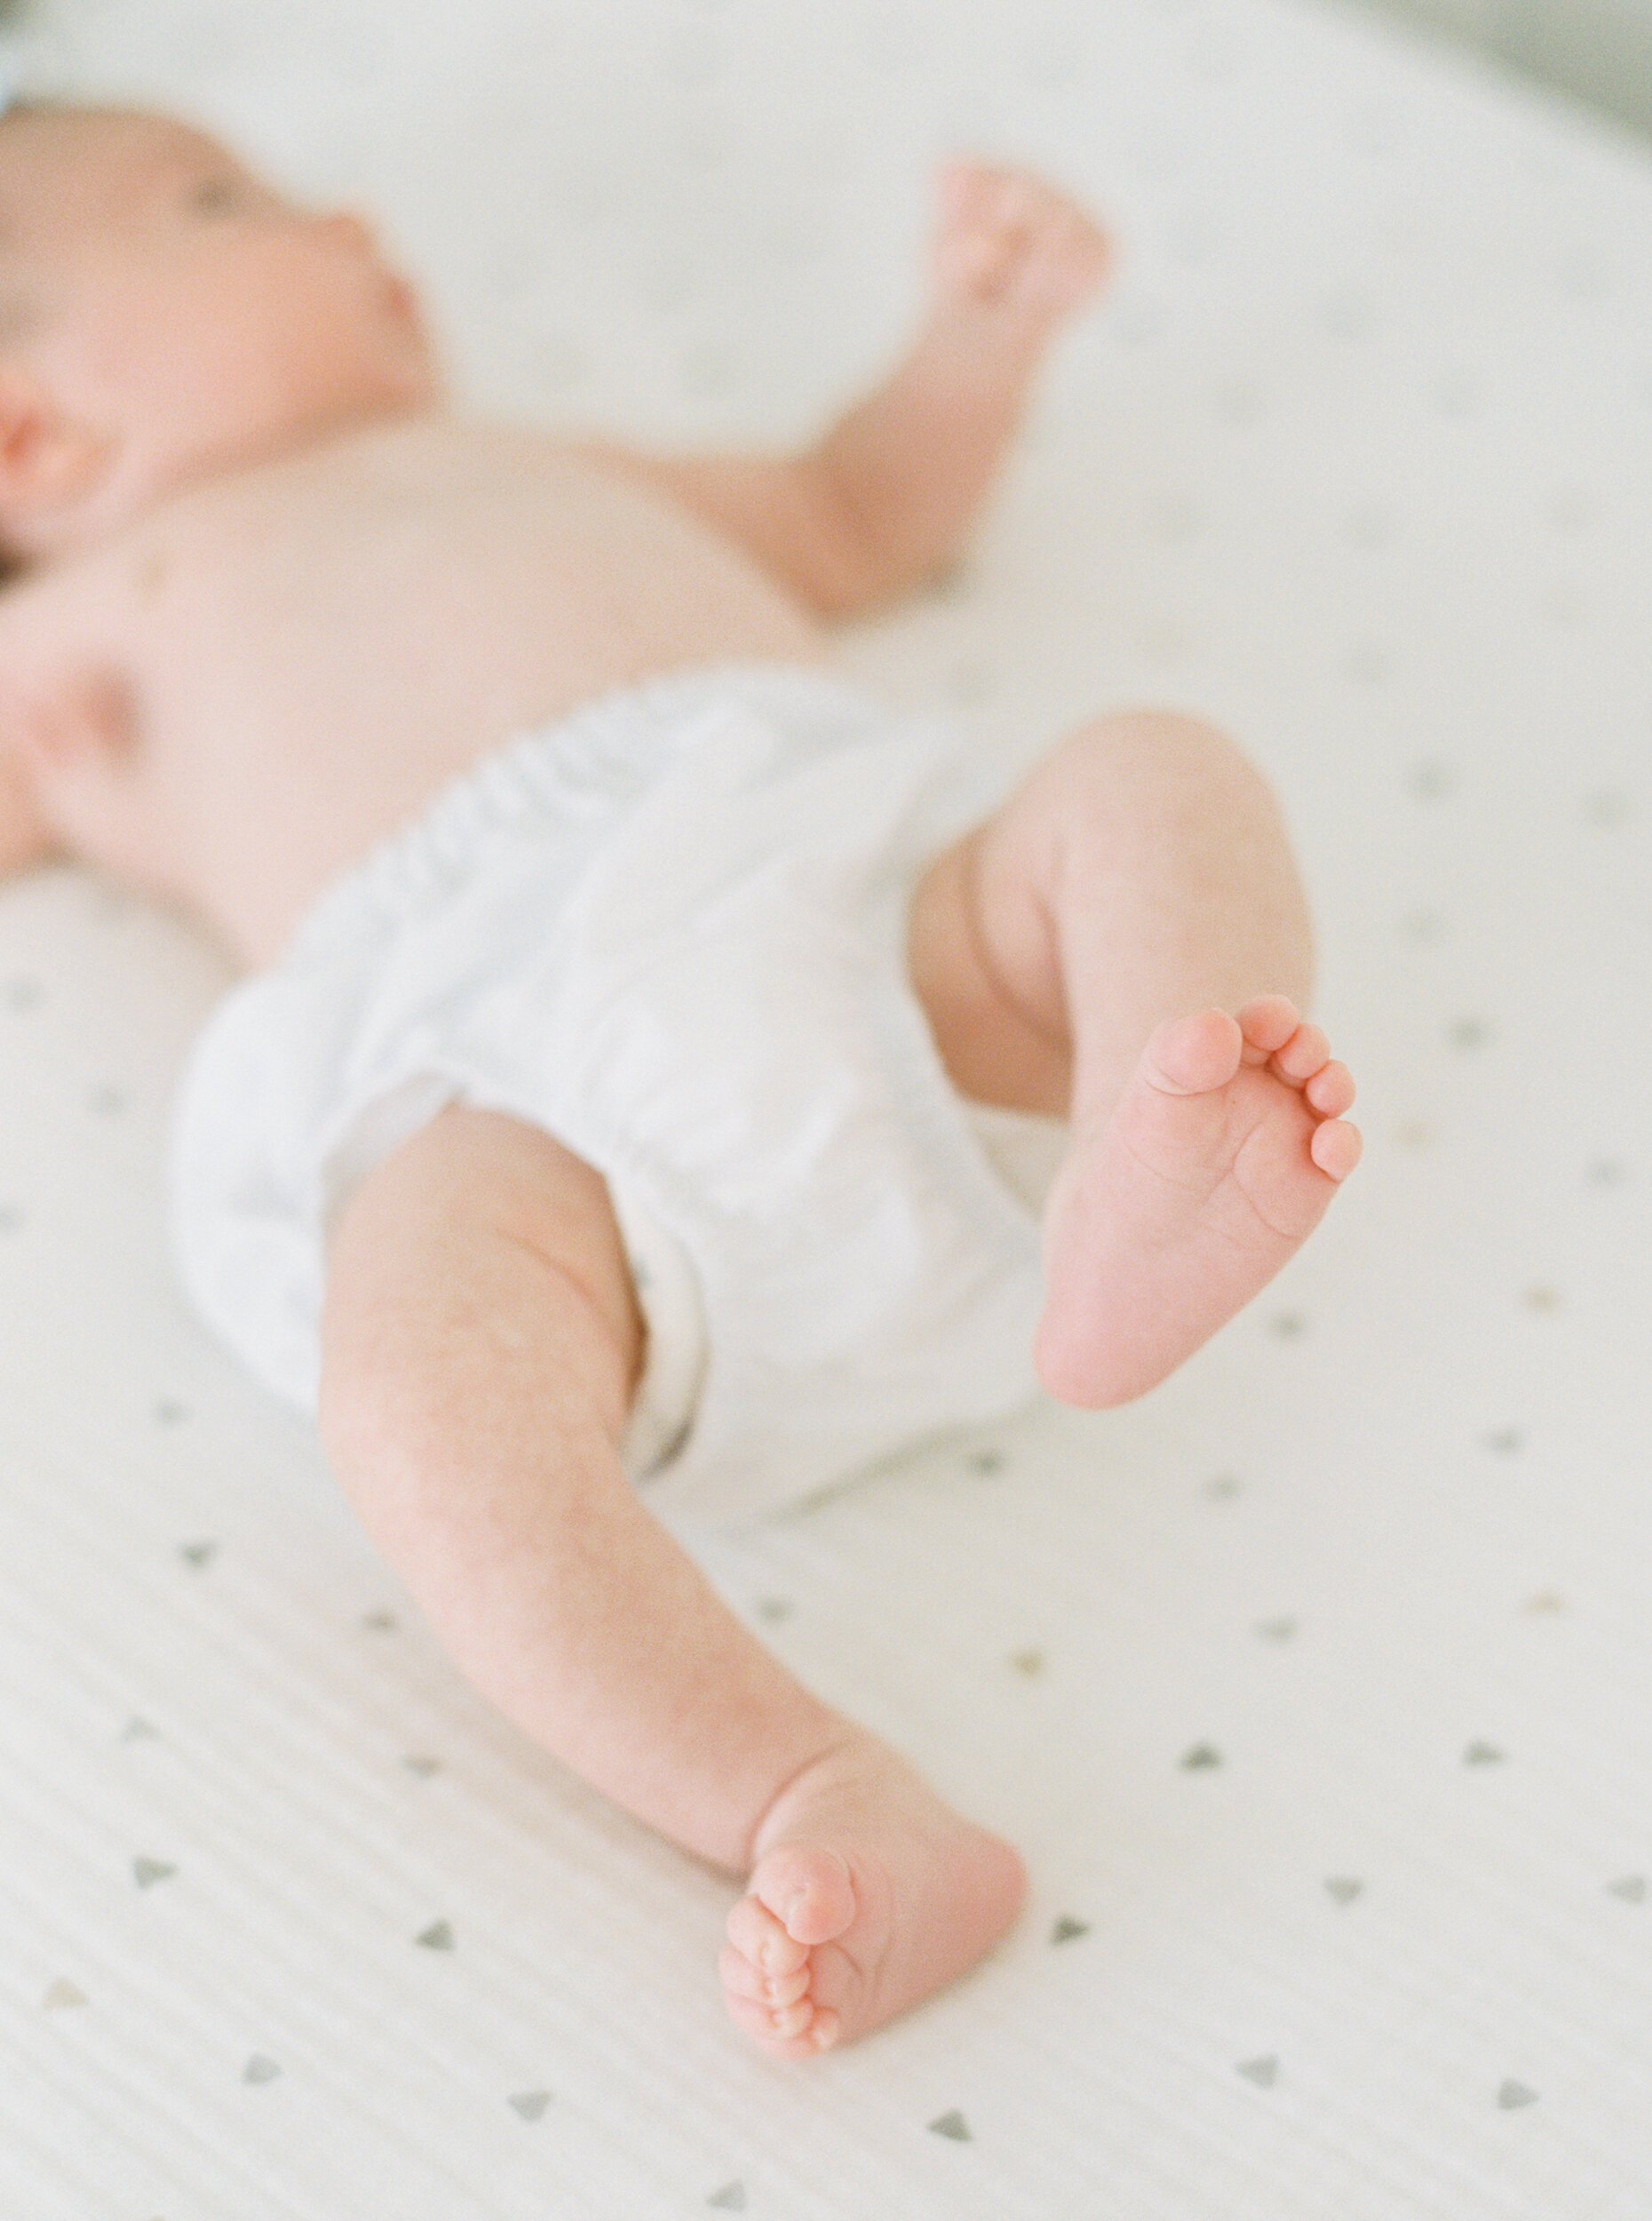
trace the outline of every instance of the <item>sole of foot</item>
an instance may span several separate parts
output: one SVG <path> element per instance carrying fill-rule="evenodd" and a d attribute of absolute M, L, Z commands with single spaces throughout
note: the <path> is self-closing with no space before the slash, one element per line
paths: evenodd
<path fill-rule="evenodd" d="M 1354 1101 L 1354 1084 L 1319 1028 L 1304 1022 L 1289 999 L 1271 995 L 1248 1004 L 1235 1015 L 1213 1008 L 1162 1024 L 1150 1040 L 1121 1102 L 1103 1126 L 1086 1134 L 1080 1121 L 1045 1207 L 1046 1303 L 1034 1347 L 1043 1385 L 1064 1402 L 1093 1409 L 1124 1403 L 1153 1388 L 1256 1294 L 1305 1241 L 1359 1159 L 1361 1137 L 1344 1115 Z"/>

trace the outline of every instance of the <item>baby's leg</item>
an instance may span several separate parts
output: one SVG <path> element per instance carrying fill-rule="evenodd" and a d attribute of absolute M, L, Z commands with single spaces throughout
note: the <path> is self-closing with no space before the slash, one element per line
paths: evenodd
<path fill-rule="evenodd" d="M 607 1795 L 696 1855 L 749 1878 L 751 1891 L 731 1920 L 724 1979 L 734 2016 L 767 2050 L 798 2056 L 871 2028 L 973 1963 L 1013 1917 L 1023 1883 L 1013 1851 L 950 1811 L 890 1749 L 811 1696 L 746 1629 L 638 1500 L 616 1454 L 639 1360 L 642 1330 L 605 1186 L 591 1169 L 543 1134 L 504 1117 L 458 1109 L 440 1117 L 371 1174 L 345 1210 L 330 1258 L 322 1422 L 329 1453 L 361 1518 L 468 1678 L 528 1735 Z"/>
<path fill-rule="evenodd" d="M 1068 1115 L 1072 1142 L 1045 1211 L 1046 1304 L 1035 1349 L 1042 1378 L 1064 1400 L 1092 1405 L 1122 1402 L 1150 1388 L 1252 1296 L 1303 1240 L 1359 1156 L 1358 1134 L 1342 1120 L 1354 1090 L 1317 1030 L 1300 1023 L 1292 998 L 1306 998 L 1311 970 L 1310 936 L 1301 890 L 1272 795 L 1235 749 L 1211 728 L 1179 716 L 1139 713 L 1101 720 L 1047 760 L 994 820 L 937 862 L 920 888 L 912 919 L 912 970 L 949 1071 L 976 1099 Z"/>

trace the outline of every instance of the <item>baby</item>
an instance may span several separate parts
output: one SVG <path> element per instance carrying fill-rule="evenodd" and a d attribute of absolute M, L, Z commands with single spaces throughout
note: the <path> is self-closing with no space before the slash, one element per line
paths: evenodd
<path fill-rule="evenodd" d="M 724 1605 L 658 1515 L 746 1516 L 1033 1389 L 1094 1408 L 1140 1396 L 1249 1300 L 1309 1233 L 1359 1154 L 1348 1074 L 1307 1022 L 1309 930 L 1277 811 L 1261 779 L 1218 732 L 1164 712 L 1105 716 L 1061 744 L 983 825 L 937 832 L 947 744 L 933 726 L 887 717 L 827 671 L 830 625 L 922 587 L 954 556 L 1007 448 L 1046 346 L 1105 276 L 1106 243 L 1062 194 L 1026 175 L 963 163 L 942 176 L 926 318 L 890 378 L 801 455 L 670 460 L 466 420 L 448 405 L 415 297 L 355 218 L 299 208 L 196 130 L 148 115 L 23 106 L 0 131 L 0 863 L 80 857 L 202 919 L 246 971 L 209 1025 L 182 1088 L 176 1214 L 186 1274 L 210 1316 L 266 1381 L 312 1405 L 341 1485 L 463 1672 L 543 1747 L 686 1850 L 744 1878 L 720 1967 L 734 2018 L 770 2053 L 799 2058 L 872 2029 L 975 1962 L 1013 1919 L 1024 1879 L 1013 1850 L 949 1809 L 894 1751 L 806 1691 Z M 1041 1217 L 1000 1176 L 981 1119 L 994 1110 L 1066 1121 Z"/>

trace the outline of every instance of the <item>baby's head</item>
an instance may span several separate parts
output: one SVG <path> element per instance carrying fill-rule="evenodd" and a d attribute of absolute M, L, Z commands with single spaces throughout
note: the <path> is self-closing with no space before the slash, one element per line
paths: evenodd
<path fill-rule="evenodd" d="M 381 259 L 370 233 L 353 216 L 317 214 L 292 203 L 198 130 L 149 114 L 24 105 L 0 116 L 0 545 L 15 563 L 48 559 L 94 544 L 168 490 L 362 421 L 434 404 L 439 376 L 411 291 Z"/>

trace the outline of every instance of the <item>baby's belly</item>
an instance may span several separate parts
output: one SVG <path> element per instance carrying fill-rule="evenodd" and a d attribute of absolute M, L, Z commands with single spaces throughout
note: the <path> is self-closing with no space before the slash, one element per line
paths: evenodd
<path fill-rule="evenodd" d="M 822 629 L 738 553 L 694 522 L 623 498 L 617 511 L 582 512 L 561 535 L 552 526 L 513 545 L 486 545 L 484 518 L 449 517 L 441 554 L 402 534 L 373 549 L 365 573 L 282 581 L 265 605 L 218 633 L 218 676 L 184 684 L 170 733 L 157 718 L 150 767 L 165 816 L 195 828 L 179 854 L 179 897 L 203 915 L 240 959 L 258 965 L 275 956 L 318 895 L 377 842 L 417 816 L 443 787 L 521 731 L 542 729 L 588 702 L 668 673 L 732 664 L 819 664 L 826 652 Z"/>
<path fill-rule="evenodd" d="M 277 958 L 319 896 L 375 848 L 421 816 L 438 796 L 481 761 L 522 734 L 551 728 L 585 705 L 670 674 L 724 666 L 812 664 L 822 660 L 818 642 L 777 628 L 730 626 L 677 636 L 653 650 L 626 641 L 606 657 L 587 645 L 512 701 L 497 681 L 480 682 L 472 714 L 431 714 L 431 706 L 385 703 L 377 713 L 343 727 L 327 718 L 306 722 L 241 752 L 237 776 L 214 805 L 210 779 L 194 786 L 201 836 L 181 860 L 180 885 L 167 890 L 200 915 L 241 963 L 258 967 Z"/>

